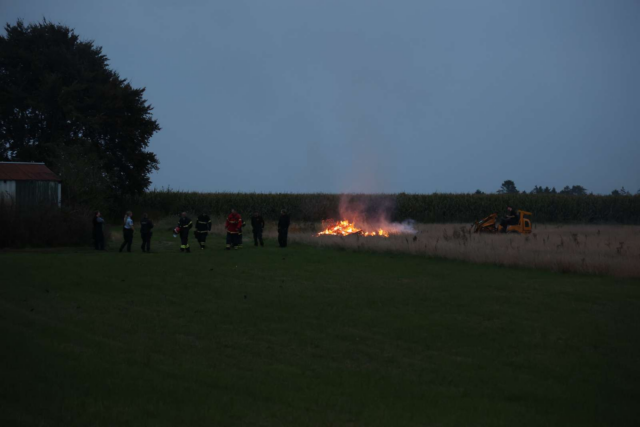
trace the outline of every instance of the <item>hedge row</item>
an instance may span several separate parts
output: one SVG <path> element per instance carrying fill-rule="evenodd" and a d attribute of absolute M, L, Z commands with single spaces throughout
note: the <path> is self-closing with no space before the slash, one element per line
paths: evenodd
<path fill-rule="evenodd" d="M 21 208 L 0 205 L 0 219 L 3 229 L 0 233 L 0 248 L 51 247 L 76 246 L 87 246 L 92 244 L 92 227 L 93 212 L 83 209 L 65 207 L 61 209 L 56 206 L 36 206 Z M 105 226 L 105 237 L 109 238 L 108 226 Z"/>
<path fill-rule="evenodd" d="M 508 205 L 534 213 L 534 221 L 550 223 L 603 223 L 640 224 L 640 196 L 574 196 L 555 194 L 534 195 L 530 194 L 498 195 L 433 194 L 429 195 L 410 194 L 346 195 L 333 194 L 247 193 L 204 193 L 164 190 L 148 192 L 140 196 L 126 200 L 113 215 L 119 218 L 124 210 L 133 209 L 140 213 L 144 211 L 156 216 L 177 214 L 183 210 L 194 213 L 206 212 L 212 215 L 226 215 L 232 207 L 245 216 L 254 211 L 260 211 L 266 219 L 276 220 L 281 209 L 286 208 L 295 221 L 320 221 L 324 219 L 339 217 L 341 204 L 361 211 L 367 216 L 375 216 L 383 212 L 390 220 L 399 221 L 410 219 L 426 223 L 459 222 L 471 222 L 494 212 L 502 213 Z"/>

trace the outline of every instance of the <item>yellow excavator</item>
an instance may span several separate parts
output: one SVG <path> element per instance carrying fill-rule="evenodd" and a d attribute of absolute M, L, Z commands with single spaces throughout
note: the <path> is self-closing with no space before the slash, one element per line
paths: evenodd
<path fill-rule="evenodd" d="M 495 233 L 502 232 L 503 227 L 500 225 L 497 213 L 493 213 L 484 219 L 477 221 L 472 225 L 472 231 L 475 233 Z M 517 212 L 520 221 L 516 224 L 507 225 L 506 233 L 530 234 L 532 231 L 532 226 L 531 219 L 524 216 L 531 217 L 533 213 L 521 210 Z"/>

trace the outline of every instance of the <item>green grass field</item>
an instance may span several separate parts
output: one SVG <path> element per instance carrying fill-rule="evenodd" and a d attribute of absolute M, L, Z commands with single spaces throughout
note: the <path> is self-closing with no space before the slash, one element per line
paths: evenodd
<path fill-rule="evenodd" d="M 475 265 L 414 256 L 359 253 L 297 245 L 281 250 L 270 240 L 264 249 L 251 246 L 232 252 L 223 251 L 221 238 L 210 239 L 210 249 L 189 254 L 178 253 L 176 240 L 154 238 L 156 253 L 142 254 L 135 242 L 135 254 L 82 250 L 0 253 L 0 337 L 0 426 L 260 426 L 267 425 L 314 426 L 550 426 L 629 426 L 638 424 L 640 393 L 640 281 Z"/>

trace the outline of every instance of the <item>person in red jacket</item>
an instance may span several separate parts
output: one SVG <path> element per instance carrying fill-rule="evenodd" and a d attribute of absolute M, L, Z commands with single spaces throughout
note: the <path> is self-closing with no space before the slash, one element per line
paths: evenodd
<path fill-rule="evenodd" d="M 229 250 L 232 248 L 237 249 L 240 247 L 240 236 L 242 224 L 242 220 L 240 216 L 233 208 L 226 221 L 225 226 L 226 231 L 227 229 L 226 245 L 226 249 Z"/>

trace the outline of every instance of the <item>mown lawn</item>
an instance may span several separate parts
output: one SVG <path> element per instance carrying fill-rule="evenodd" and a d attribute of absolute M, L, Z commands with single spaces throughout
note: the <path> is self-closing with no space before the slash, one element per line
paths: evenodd
<path fill-rule="evenodd" d="M 135 254 L 83 250 L 0 253 L 0 426 L 213 426 L 238 425 L 343 426 L 550 426 L 637 426 L 640 413 L 640 281 L 552 273 L 485 266 L 407 256 L 348 252 L 295 245 L 281 251 L 271 240 L 264 249 L 251 246 L 232 252 L 223 251 L 219 237 L 208 251 L 180 254 L 175 240 L 155 239 L 156 253 L 142 254 L 134 241 Z"/>

